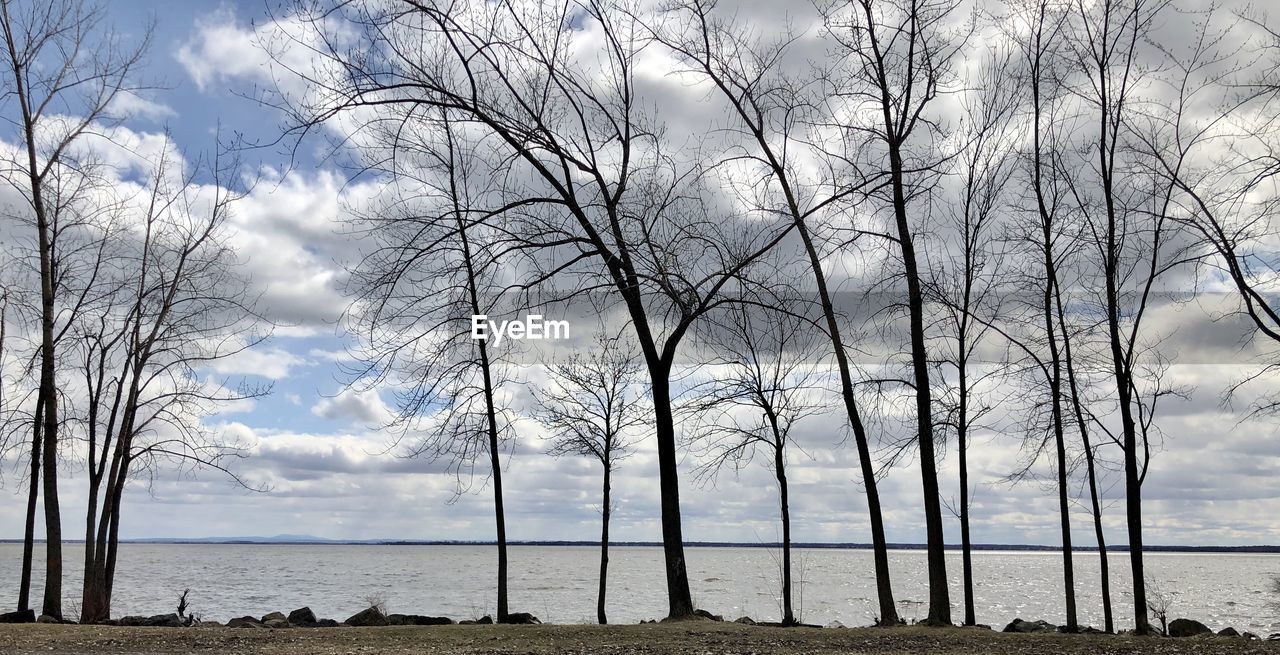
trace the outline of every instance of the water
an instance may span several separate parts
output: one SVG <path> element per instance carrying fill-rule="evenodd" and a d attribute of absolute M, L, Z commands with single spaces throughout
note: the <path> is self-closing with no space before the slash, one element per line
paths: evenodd
<path fill-rule="evenodd" d="M 469 546 L 209 545 L 123 545 L 120 551 L 113 616 L 174 612 L 179 593 L 189 587 L 192 611 L 215 620 L 311 606 L 319 616 L 344 619 L 375 600 L 385 601 L 388 611 L 468 618 L 493 613 L 496 557 L 493 547 Z M 1265 635 L 1280 630 L 1280 595 L 1272 587 L 1280 571 L 1280 555 L 1155 553 L 1146 557 L 1149 578 L 1171 596 L 1170 618 L 1190 616 L 1216 629 L 1231 626 Z M 591 547 L 518 546 L 510 548 L 510 610 L 531 612 L 546 622 L 594 622 L 598 550 Z M 979 552 L 974 554 L 977 621 L 1000 628 L 1015 617 L 1063 622 L 1060 554 L 1033 552 Z M 758 620 L 776 620 L 779 614 L 777 550 L 761 548 L 690 548 L 686 550 L 695 604 L 731 619 L 746 614 Z M 870 550 L 799 549 L 794 553 L 798 612 L 805 622 L 825 624 L 835 621 L 851 626 L 871 623 L 876 613 L 873 564 Z M 661 549 L 650 547 L 611 548 L 608 612 L 612 623 L 632 623 L 667 614 Z M 925 552 L 892 551 L 889 557 L 900 614 L 909 619 L 925 616 L 927 596 Z M 1081 623 L 1102 626 L 1097 554 L 1081 553 L 1075 557 L 1078 603 Z M 1118 629 L 1132 626 L 1127 554 L 1111 557 L 1112 587 Z M 0 543 L 0 606 L 9 609 L 16 595 L 21 546 Z M 82 546 L 66 545 L 65 612 L 78 613 Z M 959 553 L 948 554 L 954 621 L 962 618 Z M 37 578 L 33 595 L 37 606 L 43 584 Z"/>

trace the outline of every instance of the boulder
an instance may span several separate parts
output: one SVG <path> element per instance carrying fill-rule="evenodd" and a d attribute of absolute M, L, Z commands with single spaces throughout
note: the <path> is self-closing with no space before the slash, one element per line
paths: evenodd
<path fill-rule="evenodd" d="M 217 621 L 211 620 L 206 621 L 197 621 L 192 624 L 192 627 L 203 628 L 220 628 L 225 626 Z"/>
<path fill-rule="evenodd" d="M 41 614 L 35 621 L 36 623 L 47 624 L 59 624 L 63 621 L 50 615 Z"/>
<path fill-rule="evenodd" d="M 1232 627 L 1227 627 L 1217 632 L 1217 635 L 1223 637 L 1241 637 L 1240 633 Z"/>
<path fill-rule="evenodd" d="M 702 618 L 718 622 L 723 621 L 723 616 L 713 614 L 706 610 L 700 609 L 694 609 L 694 615 Z"/>
<path fill-rule="evenodd" d="M 1273 633 L 1268 636 L 1266 640 L 1269 641 L 1280 641 L 1280 633 Z"/>
<path fill-rule="evenodd" d="M 756 623 L 751 617 L 747 616 L 743 616 L 734 620 L 734 623 L 746 625 L 756 625 Z"/>
<path fill-rule="evenodd" d="M 308 607 L 297 608 L 288 614 L 287 619 L 290 623 L 300 625 L 313 624 L 317 622 L 317 618 L 313 611 Z"/>
<path fill-rule="evenodd" d="M 266 614 L 259 619 L 264 624 L 272 620 L 287 620 L 287 617 L 282 613 L 277 611 Z"/>
<path fill-rule="evenodd" d="M 146 617 L 140 616 L 126 616 L 119 619 L 118 624 L 121 626 L 132 627 L 185 627 L 185 625 L 176 613 L 170 614 L 155 615 Z"/>
<path fill-rule="evenodd" d="M 17 611 L 0 614 L 0 624 L 27 623 L 34 623 L 36 620 L 36 616 L 33 610 L 28 609 L 24 611 Z"/>
<path fill-rule="evenodd" d="M 256 618 L 249 616 L 243 616 L 245 617 L 234 618 L 227 622 L 226 627 L 231 628 L 247 628 L 258 629 L 266 627 Z"/>
<path fill-rule="evenodd" d="M 455 624 L 453 620 L 447 617 L 439 617 L 419 615 L 391 614 L 386 617 L 390 625 L 448 625 Z"/>
<path fill-rule="evenodd" d="M 267 628 L 276 629 L 290 628 L 293 627 L 286 619 L 281 618 L 279 619 L 274 618 L 263 622 L 263 626 Z"/>
<path fill-rule="evenodd" d="M 1246 631 L 1241 635 L 1243 639 L 1250 640 L 1258 640 L 1262 639 L 1258 635 L 1251 632 Z"/>
<path fill-rule="evenodd" d="M 1010 633 L 1031 633 L 1056 632 L 1058 627 L 1043 620 L 1033 621 L 1025 621 L 1019 618 L 1016 618 L 1004 628 L 1003 632 Z"/>
<path fill-rule="evenodd" d="M 309 627 L 325 628 L 340 627 L 342 624 L 333 619 L 320 619 Z"/>
<path fill-rule="evenodd" d="M 845 628 L 846 626 L 837 620 L 830 623 L 826 625 L 826 628 Z"/>
<path fill-rule="evenodd" d="M 483 625 L 491 625 L 495 623 L 492 617 L 488 615 L 486 615 L 476 620 L 476 624 Z"/>
<path fill-rule="evenodd" d="M 1168 630 L 1168 636 L 1180 638 L 1191 637 L 1204 634 L 1213 634 L 1211 629 L 1202 623 L 1191 619 L 1175 619 L 1169 623 Z"/>
<path fill-rule="evenodd" d="M 527 625 L 542 623 L 537 618 L 530 613 L 524 612 L 519 612 L 515 613 L 509 613 L 502 622 L 506 624 Z"/>
<path fill-rule="evenodd" d="M 389 625 L 387 618 L 377 607 L 370 607 L 348 618 L 345 622 L 348 625 L 358 627 L 372 627 Z"/>

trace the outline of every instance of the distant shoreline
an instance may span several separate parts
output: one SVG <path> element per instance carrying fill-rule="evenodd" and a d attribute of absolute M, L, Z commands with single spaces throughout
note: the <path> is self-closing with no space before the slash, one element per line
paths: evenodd
<path fill-rule="evenodd" d="M 377 539 L 373 540 L 333 540 L 316 537 L 283 538 L 275 537 L 240 537 L 214 538 L 144 538 L 119 540 L 123 544 L 156 545 L 278 545 L 341 546 L 497 546 L 493 541 L 420 540 Z M 1280 554 L 1280 546 L 1270 545 L 1246 546 L 1174 546 L 1157 545 L 1143 547 L 1147 553 L 1268 554 Z M 973 544 L 972 551 L 1060 552 L 1060 547 L 1049 545 Z M 597 541 L 534 540 L 530 541 L 508 541 L 508 547 L 598 547 Z M 712 542 L 696 541 L 683 544 L 691 548 L 779 548 L 782 544 L 774 542 Z M 846 550 L 871 550 L 871 543 L 792 542 L 792 548 Z M 662 547 L 662 542 L 646 541 L 613 541 L 611 547 Z M 926 544 L 890 543 L 888 550 L 907 551 L 926 550 Z M 1109 552 L 1128 553 L 1128 545 L 1108 546 Z M 1097 552 L 1096 546 L 1074 546 L 1074 552 Z M 0 544 L 22 544 L 22 539 L 0 539 Z M 945 546 L 948 551 L 960 551 L 962 546 L 954 544 Z M 62 540 L 66 544 L 84 544 L 83 540 Z M 35 543 L 45 543 L 42 538 Z"/>

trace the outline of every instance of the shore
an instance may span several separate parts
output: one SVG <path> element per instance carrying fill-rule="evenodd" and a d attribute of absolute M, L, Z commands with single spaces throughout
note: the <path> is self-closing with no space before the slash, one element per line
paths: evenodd
<path fill-rule="evenodd" d="M 228 655 L 451 654 L 504 653 L 534 655 L 561 653 L 627 655 L 661 655 L 751 653 L 758 655 L 806 654 L 965 655 L 1185 654 L 1280 653 L 1280 642 L 1250 641 L 1212 636 L 1179 639 L 1104 635 L 1010 634 L 978 629 L 905 627 L 832 629 L 780 628 L 707 622 L 684 622 L 669 624 L 603 626 L 587 625 L 472 625 L 359 628 L 251 630 L 200 627 L 181 629 L 36 624 L 0 625 L 0 652 L 12 655 L 78 655 L 84 653 L 147 655 L 190 653 L 216 653 Z"/>

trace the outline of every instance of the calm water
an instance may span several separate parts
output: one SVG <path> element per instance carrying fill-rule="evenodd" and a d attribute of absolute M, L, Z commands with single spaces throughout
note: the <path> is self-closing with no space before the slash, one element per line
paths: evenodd
<path fill-rule="evenodd" d="M 369 598 L 384 600 L 390 612 L 475 617 L 492 612 L 495 556 L 492 547 L 452 546 L 170 545 L 124 544 L 121 548 L 113 615 L 174 612 L 178 594 L 189 587 L 192 611 L 217 620 L 311 606 L 318 615 L 341 620 L 367 606 Z M 1147 556 L 1148 575 L 1173 596 L 1170 618 L 1188 615 L 1217 629 L 1229 625 L 1263 634 L 1280 631 L 1280 594 L 1273 592 L 1273 582 L 1280 574 L 1280 555 L 1158 554 Z M 597 550 L 587 547 L 527 547 L 511 547 L 510 610 L 532 612 L 546 622 L 594 622 Z M 978 621 L 1000 627 L 1015 617 L 1062 622 L 1060 556 L 1054 553 L 982 552 L 974 555 Z M 771 620 L 779 615 L 777 551 L 761 548 L 689 548 L 687 554 L 695 604 L 731 618 L 744 615 Z M 816 549 L 796 552 L 796 580 L 804 582 L 798 604 L 804 621 L 823 624 L 838 620 L 847 625 L 870 624 L 876 612 L 871 551 Z M 630 623 L 665 615 L 665 586 L 661 548 L 612 548 L 611 553 L 608 610 L 611 622 Z M 917 551 L 891 552 L 896 597 L 903 617 L 924 617 L 926 593 L 925 553 Z M 1096 553 L 1076 556 L 1078 600 L 1082 623 L 1102 625 Z M 21 546 L 0 543 L 0 606 L 9 610 L 16 592 Z M 1127 559 L 1122 553 L 1110 559 L 1118 628 L 1131 626 Z M 80 546 L 67 546 L 66 611 L 78 612 Z M 955 620 L 962 619 L 959 553 L 949 555 Z M 33 596 L 38 599 L 43 584 L 37 580 Z"/>

